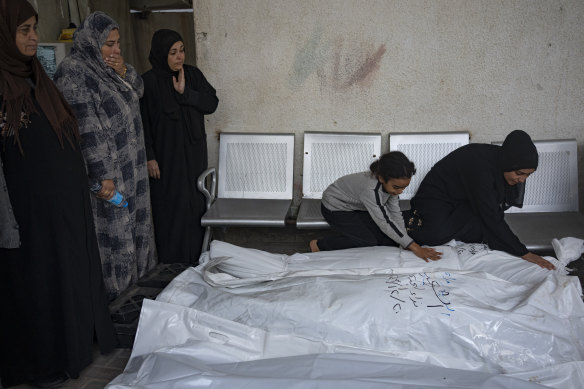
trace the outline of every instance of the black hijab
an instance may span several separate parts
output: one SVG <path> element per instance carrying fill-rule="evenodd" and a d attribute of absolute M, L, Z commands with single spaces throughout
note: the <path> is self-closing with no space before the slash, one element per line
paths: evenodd
<path fill-rule="evenodd" d="M 151 43 L 151 48 L 149 56 L 149 61 L 152 65 L 152 67 L 156 74 L 162 76 L 175 75 L 178 73 L 171 70 L 168 64 L 168 55 L 171 48 L 176 42 L 182 41 L 184 42 L 180 34 L 175 31 L 167 29 L 160 29 L 154 33 Z"/>
<path fill-rule="evenodd" d="M 508 172 L 523 169 L 537 169 L 538 165 L 538 155 L 537 150 L 529 135 L 525 132 L 521 130 L 514 130 L 505 139 L 502 146 L 501 162 L 501 166 L 504 172 Z"/>
<path fill-rule="evenodd" d="M 179 116 L 180 106 L 177 101 L 176 92 L 173 85 L 173 77 L 178 77 L 178 73 L 171 70 L 168 64 L 168 56 L 170 49 L 175 42 L 182 41 L 182 37 L 175 31 L 167 29 L 160 29 L 155 32 L 152 38 L 149 58 L 154 74 L 156 75 L 159 93 L 162 98 L 162 109 L 171 119 L 178 120 Z"/>
<path fill-rule="evenodd" d="M 168 64 L 168 57 L 171 47 L 177 42 L 184 42 L 181 36 L 178 32 L 168 29 L 160 29 L 155 32 L 152 38 L 149 60 L 152 65 L 152 69 L 157 79 L 158 92 L 161 97 L 162 103 L 162 109 L 165 115 L 172 120 L 183 120 L 186 126 L 187 135 L 191 144 L 203 138 L 204 132 L 200 131 L 199 126 L 194 125 L 198 119 L 194 116 L 192 111 L 180 105 L 178 100 L 182 98 L 174 88 L 173 81 L 173 77 L 178 77 L 179 72 L 172 71 Z M 184 69 L 185 83 L 185 93 L 188 93 L 186 89 L 189 84 L 186 68 Z"/>
<path fill-rule="evenodd" d="M 521 130 L 513 130 L 504 140 L 501 150 L 500 164 L 502 172 L 509 172 L 524 169 L 537 169 L 538 165 L 538 155 L 536 147 L 528 134 Z M 511 186 L 505 182 L 504 186 L 505 196 L 504 202 L 502 205 L 505 210 L 512 206 L 522 208 L 524 199 L 525 189 L 525 183 L 521 183 Z"/>

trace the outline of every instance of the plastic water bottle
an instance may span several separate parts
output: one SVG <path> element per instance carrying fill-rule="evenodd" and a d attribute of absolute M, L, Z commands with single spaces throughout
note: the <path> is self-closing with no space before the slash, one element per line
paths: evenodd
<path fill-rule="evenodd" d="M 127 201 L 124 199 L 123 195 L 116 190 L 114 195 L 111 199 L 107 200 L 105 200 L 117 207 L 127 207 L 128 205 Z M 95 184 L 90 187 L 90 190 L 95 193 L 99 192 L 101 190 L 102 186 L 99 182 L 96 182 Z"/>

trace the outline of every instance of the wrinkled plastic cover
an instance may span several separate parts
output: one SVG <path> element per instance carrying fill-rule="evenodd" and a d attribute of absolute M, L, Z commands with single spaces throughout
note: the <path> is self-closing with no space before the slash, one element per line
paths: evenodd
<path fill-rule="evenodd" d="M 189 268 L 174 279 L 155 301 L 144 301 L 132 355 L 125 372 L 110 383 L 109 388 L 234 387 L 274 388 L 294 385 L 324 388 L 470 387 L 531 388 L 543 385 L 560 389 L 580 388 L 584 379 L 584 307 L 579 279 L 564 274 L 569 260 L 551 258 L 559 269 L 552 272 L 502 252 L 491 251 L 484 245 L 440 246 L 445 258 L 436 262 L 426 263 L 397 248 L 377 247 L 285 256 L 247 249 L 215 241 L 198 268 Z"/>

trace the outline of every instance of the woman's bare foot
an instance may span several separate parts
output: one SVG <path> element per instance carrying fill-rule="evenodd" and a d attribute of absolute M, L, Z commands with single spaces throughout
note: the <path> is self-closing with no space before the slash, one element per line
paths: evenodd
<path fill-rule="evenodd" d="M 318 248 L 317 241 L 318 240 L 311 240 L 309 244 L 312 253 L 313 252 L 318 252 L 321 250 Z"/>

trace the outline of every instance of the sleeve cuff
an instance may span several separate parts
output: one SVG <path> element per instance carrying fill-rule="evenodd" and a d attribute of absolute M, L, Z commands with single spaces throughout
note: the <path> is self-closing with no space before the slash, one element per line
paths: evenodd
<path fill-rule="evenodd" d="M 402 246 L 404 249 L 408 249 L 413 242 L 414 244 L 414 240 L 410 238 L 409 244 L 408 242 L 407 245 L 402 245 Z"/>

